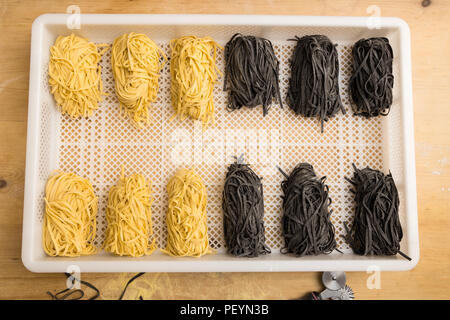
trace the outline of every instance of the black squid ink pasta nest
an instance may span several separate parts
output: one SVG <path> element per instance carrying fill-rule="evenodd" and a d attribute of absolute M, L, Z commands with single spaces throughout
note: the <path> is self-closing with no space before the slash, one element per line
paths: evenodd
<path fill-rule="evenodd" d="M 355 253 L 359 255 L 387 255 L 387 256 L 399 254 L 409 260 L 410 258 L 400 251 L 400 243 L 403 237 L 402 229 L 399 217 L 399 195 L 393 178 L 391 173 L 386 175 L 378 170 L 367 167 L 363 169 L 358 169 L 353 163 L 354 173 L 352 179 L 345 178 L 355 187 L 352 191 L 355 196 L 356 207 L 354 221 L 350 231 L 346 225 L 348 242 Z"/>
<path fill-rule="evenodd" d="M 394 83 L 393 66 L 393 51 L 386 37 L 376 38 L 362 39 L 356 42 L 352 50 L 353 64 L 353 72 L 349 86 L 350 94 L 354 103 L 353 108 L 353 114 L 366 117 L 386 116 L 389 114 L 393 99 L 393 95 L 392 91 Z"/>
<path fill-rule="evenodd" d="M 323 132 L 323 126 L 325 121 L 332 117 L 340 111 L 345 115 L 345 110 L 342 103 L 339 92 L 339 67 L 338 56 L 336 48 L 329 38 L 323 35 L 310 35 L 312 36 L 296 37 L 292 40 L 297 41 L 290 63 L 291 69 L 291 77 L 289 83 L 287 98 L 289 107 L 297 114 L 306 117 L 315 117 L 320 120 L 321 128 L 321 132 Z"/>
<path fill-rule="evenodd" d="M 280 171 L 286 178 L 281 185 L 283 191 L 282 202 L 283 213 L 282 220 L 282 229 L 285 245 L 281 252 L 284 253 L 291 253 L 297 256 L 327 254 L 336 249 L 335 230 L 330 218 L 332 211 L 328 209 L 331 202 L 329 195 L 328 187 L 325 183 L 326 177 L 318 178 L 315 173 L 312 165 L 305 163 L 300 163 L 293 170 L 289 176 L 280 169 Z"/>
<path fill-rule="evenodd" d="M 229 166 L 225 182 L 223 193 L 222 207 L 224 214 L 224 233 L 227 250 L 229 254 L 242 257 L 255 257 L 266 254 L 271 252 L 265 242 L 263 186 L 260 179 L 247 164 L 243 164 L 238 161 Z"/>
<path fill-rule="evenodd" d="M 254 108 L 262 105 L 264 117 L 268 113 L 272 100 L 276 98 L 282 108 L 282 101 L 278 82 L 279 76 L 279 62 L 275 55 L 272 44 L 268 39 L 252 36 L 247 36 L 237 33 L 228 42 L 225 47 L 225 72 L 224 91 L 229 90 L 228 102 L 227 106 L 228 110 L 237 110 L 243 107 Z"/>

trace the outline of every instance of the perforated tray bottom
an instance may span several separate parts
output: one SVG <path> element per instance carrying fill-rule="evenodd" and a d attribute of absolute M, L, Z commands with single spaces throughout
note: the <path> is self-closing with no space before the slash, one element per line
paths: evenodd
<path fill-rule="evenodd" d="M 350 250 L 343 237 L 345 232 L 343 223 L 349 223 L 353 214 L 353 201 L 349 183 L 343 178 L 352 176 L 352 162 L 360 167 L 367 166 L 377 169 L 383 169 L 381 119 L 377 118 L 368 120 L 352 116 L 348 92 L 348 83 L 351 72 L 351 44 L 338 45 L 340 72 L 340 92 L 347 114 L 339 114 L 324 124 L 324 134 L 320 133 L 320 124 L 317 119 L 308 119 L 297 116 L 285 104 L 289 75 L 289 62 L 294 46 L 294 42 L 274 42 L 275 52 L 281 64 L 280 73 L 280 85 L 284 108 L 274 103 L 267 116 L 263 118 L 261 107 L 230 112 L 226 110 L 227 95 L 223 90 L 223 76 L 219 80 L 214 91 L 216 125 L 203 132 L 199 124 L 190 120 L 181 122 L 177 119 L 170 121 L 173 111 L 170 101 L 170 76 L 168 63 L 161 74 L 158 100 L 151 106 L 151 124 L 140 130 L 134 128 L 129 119 L 120 114 L 117 99 L 114 92 L 114 83 L 110 63 L 110 51 L 104 55 L 101 62 L 104 88 L 107 95 L 94 115 L 88 119 L 73 120 L 66 116 L 59 116 L 57 148 L 58 168 L 65 171 L 73 171 L 87 178 L 93 183 L 99 202 L 97 246 L 103 242 L 106 223 L 104 214 L 109 189 L 119 178 L 121 165 L 125 166 L 126 174 L 138 172 L 149 178 L 153 186 L 155 200 L 152 207 L 152 215 L 154 235 L 159 247 L 165 247 L 167 233 L 165 218 L 167 204 L 166 183 L 179 167 L 193 167 L 202 177 L 208 190 L 208 232 L 211 246 L 217 249 L 224 247 L 221 201 L 223 185 L 227 167 L 233 160 L 232 156 L 243 154 L 255 172 L 263 178 L 265 209 L 266 242 L 273 251 L 281 248 L 284 243 L 281 233 L 281 182 L 283 178 L 275 166 L 279 166 L 288 173 L 300 162 L 308 162 L 312 164 L 318 176 L 326 176 L 330 191 L 332 213 L 331 218 L 336 229 L 336 238 L 340 249 L 344 251 Z M 41 122 L 45 133 L 50 111 L 54 106 L 44 102 Z M 223 52 L 219 52 L 217 63 L 220 70 L 224 70 Z M 168 42 L 159 42 L 160 47 L 170 56 Z M 48 93 L 49 89 L 45 74 L 43 86 Z M 41 192 L 40 209 L 42 221 L 43 204 Z M 41 170 L 41 179 L 46 179 L 46 170 Z M 41 160 L 46 151 L 44 146 L 41 150 Z"/>

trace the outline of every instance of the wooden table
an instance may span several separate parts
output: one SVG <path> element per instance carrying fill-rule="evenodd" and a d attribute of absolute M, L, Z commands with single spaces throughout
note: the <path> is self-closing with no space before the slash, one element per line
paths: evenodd
<path fill-rule="evenodd" d="M 5 181 L 6 185 L 0 181 L 0 299 L 49 299 L 45 292 L 64 288 L 65 282 L 62 274 L 33 274 L 25 269 L 21 261 L 21 242 L 27 115 L 29 63 L 31 24 L 36 17 L 44 13 L 64 13 L 69 5 L 77 4 L 83 13 L 182 13 L 271 14 L 367 16 L 366 9 L 375 2 L 381 10 L 381 16 L 395 16 L 405 19 L 411 27 L 413 71 L 417 180 L 421 255 L 419 264 L 414 270 L 407 272 L 382 272 L 381 277 L 381 289 L 368 289 L 366 283 L 369 275 L 365 273 L 348 273 L 348 283 L 353 287 L 358 299 L 445 299 L 450 297 L 450 206 L 450 80 L 450 1 L 432 0 L 430 6 L 424 7 L 421 0 L 373 1 L 345 1 L 341 0 L 317 1 L 288 0 L 284 1 L 215 1 L 212 5 L 207 1 L 194 0 L 154 1 L 52 1 L 48 0 L 34 1 L 0 0 L 0 179 Z M 217 298 L 282 299 L 299 297 L 304 292 L 321 289 L 320 273 L 231 273 L 175 274 L 147 274 L 134 286 L 144 288 L 141 292 L 132 287 L 126 297 L 132 298 L 141 293 L 145 299 Z M 83 279 L 94 283 L 102 292 L 102 298 L 117 298 L 122 287 L 129 274 L 83 274 Z"/>

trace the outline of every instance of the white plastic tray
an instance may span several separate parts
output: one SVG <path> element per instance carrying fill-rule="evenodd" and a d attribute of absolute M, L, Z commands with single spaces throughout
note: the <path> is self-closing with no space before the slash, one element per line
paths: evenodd
<path fill-rule="evenodd" d="M 369 29 L 370 21 L 363 17 L 250 16 L 238 15 L 111 15 L 93 14 L 81 15 L 81 29 L 72 31 L 96 43 L 108 42 L 125 32 L 144 32 L 170 56 L 168 41 L 184 35 L 211 36 L 223 46 L 235 32 L 265 37 L 273 42 L 276 54 L 281 63 L 280 82 L 283 100 L 285 100 L 289 73 L 289 60 L 295 43 L 287 41 L 296 35 L 325 34 L 337 45 L 340 67 L 340 91 L 347 114 L 339 114 L 325 124 L 325 131 L 322 135 L 317 120 L 298 117 L 287 107 L 272 106 L 267 117 L 263 118 L 261 109 L 244 109 L 230 113 L 225 110 L 226 94 L 222 91 L 223 76 L 215 88 L 216 126 L 203 132 L 191 121 L 169 120 L 173 114 L 169 96 L 170 78 L 167 66 L 162 72 L 158 98 L 151 111 L 152 124 L 139 131 L 120 115 L 114 91 L 108 52 L 102 59 L 102 76 L 107 96 L 94 116 L 88 119 L 72 120 L 60 114 L 49 91 L 47 75 L 49 49 L 58 35 L 67 35 L 73 32 L 65 26 L 69 16 L 64 14 L 47 14 L 39 17 L 33 22 L 32 33 L 26 172 L 23 229 L 22 260 L 27 269 L 36 272 L 64 272 L 74 264 L 83 272 L 188 272 L 303 271 L 366 271 L 370 268 L 382 270 L 409 270 L 418 263 L 419 253 L 414 148 L 410 45 L 409 28 L 405 22 L 396 18 L 379 18 L 379 29 Z M 104 211 L 109 187 L 117 181 L 121 163 L 125 165 L 127 173 L 140 172 L 153 182 L 155 200 L 152 208 L 154 230 L 158 245 L 164 248 L 166 240 L 165 214 L 167 202 L 165 186 L 170 176 L 181 166 L 194 167 L 202 175 L 208 190 L 208 226 L 211 245 L 218 250 L 218 254 L 195 258 L 174 258 L 158 252 L 142 258 L 115 257 L 102 251 L 98 255 L 76 258 L 47 257 L 41 245 L 44 186 L 49 175 L 55 169 L 70 170 L 90 179 L 99 197 L 98 230 L 97 245 L 102 243 L 105 226 Z M 344 253 L 299 258 L 280 254 L 283 241 L 281 234 L 281 176 L 276 169 L 275 164 L 289 172 L 298 162 L 310 161 L 319 176 L 326 175 L 333 204 L 332 218 L 339 247 Z M 413 259 L 408 261 L 399 256 L 362 257 L 354 254 L 345 242 L 343 223 L 351 222 L 354 206 L 349 183 L 343 178 L 352 176 L 351 163 L 392 172 L 400 194 L 400 217 L 404 233 L 400 249 Z M 244 153 L 256 172 L 264 178 L 266 238 L 273 254 L 252 259 L 231 257 L 225 253 L 222 227 L 221 192 L 227 167 L 232 160 L 230 156 Z M 385 35 L 389 39 L 394 51 L 394 102 L 389 116 L 369 120 L 352 116 L 347 86 L 351 71 L 351 46 L 360 38 Z M 223 52 L 219 52 L 217 62 L 223 72 Z"/>

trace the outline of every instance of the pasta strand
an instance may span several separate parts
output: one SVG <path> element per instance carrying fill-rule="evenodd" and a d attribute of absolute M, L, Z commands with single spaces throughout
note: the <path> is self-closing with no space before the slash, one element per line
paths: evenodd
<path fill-rule="evenodd" d="M 198 38 L 194 36 L 186 36 L 178 39 L 171 40 L 170 46 L 172 54 L 170 66 L 171 82 L 171 90 L 172 104 L 176 114 L 183 120 L 189 117 L 195 120 L 201 120 L 204 129 L 208 126 L 210 122 L 214 122 L 214 108 L 213 93 L 214 85 L 217 80 L 216 70 L 221 75 L 221 71 L 217 68 L 216 63 L 217 48 L 224 49 L 210 37 Z"/>
<path fill-rule="evenodd" d="M 168 240 L 166 248 L 162 251 L 172 256 L 190 256 L 197 257 L 215 252 L 210 248 L 208 240 L 206 211 L 207 195 L 205 186 L 200 176 L 193 170 L 182 169 L 177 172 L 169 181 L 167 188 L 169 200 L 168 209 L 166 217 L 166 221 L 168 230 Z"/>
<path fill-rule="evenodd" d="M 229 166 L 226 176 L 223 192 L 222 205 L 224 216 L 224 235 L 228 253 L 235 256 L 246 257 L 256 257 L 271 253 L 270 249 L 265 242 L 264 211 L 264 206 L 263 185 L 259 176 L 252 170 L 248 164 L 244 164 L 239 158 L 237 161 Z"/>
<path fill-rule="evenodd" d="M 156 248 L 155 239 L 149 243 L 149 238 L 153 234 L 151 218 L 151 205 L 153 201 L 151 186 L 141 174 L 134 174 L 128 177 L 124 177 L 124 169 L 122 168 L 121 177 L 116 185 L 111 187 L 109 194 L 106 212 L 106 219 L 108 224 L 104 244 L 105 251 L 121 256 L 126 256 L 139 257 L 145 255 L 150 255 Z"/>
<path fill-rule="evenodd" d="M 104 48 L 99 52 L 98 48 L 107 46 L 106 44 L 96 45 L 86 39 L 71 34 L 70 36 L 59 36 L 50 50 L 50 58 L 48 70 L 50 87 L 57 105 L 63 114 L 66 114 L 73 118 L 84 117 L 88 117 L 92 115 L 94 110 L 99 108 L 98 102 L 102 100 L 102 95 L 104 95 L 101 74 L 101 68 L 99 64 L 101 57 L 109 48 Z"/>
<path fill-rule="evenodd" d="M 50 256 L 59 256 L 74 257 L 95 254 L 97 250 L 93 243 L 96 235 L 96 217 L 98 209 L 98 201 L 90 181 L 70 172 L 68 173 L 60 172 L 50 177 L 46 185 L 45 194 L 45 207 L 42 238 L 43 248 L 46 254 Z"/>
<path fill-rule="evenodd" d="M 167 59 L 163 51 L 150 39 L 145 34 L 131 33 L 123 35 L 115 39 L 112 48 L 111 61 L 113 73 L 115 81 L 115 91 L 120 103 L 120 107 L 132 120 L 139 127 L 149 123 L 149 105 L 156 100 L 159 87 L 158 81 L 160 76 L 160 72 L 164 66 Z"/>

